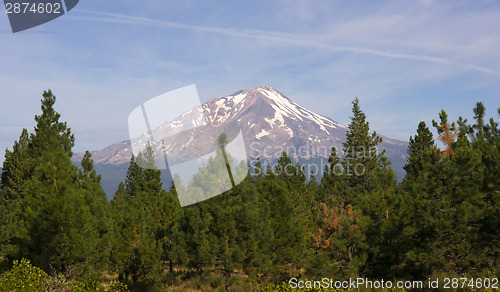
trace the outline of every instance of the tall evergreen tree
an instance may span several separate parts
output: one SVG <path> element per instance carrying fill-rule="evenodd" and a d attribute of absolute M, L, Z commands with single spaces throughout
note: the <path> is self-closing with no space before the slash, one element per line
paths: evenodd
<path fill-rule="evenodd" d="M 482 102 L 478 102 L 477 101 L 476 106 L 473 110 L 474 114 L 474 119 L 476 120 L 476 124 L 473 127 L 477 132 L 478 135 L 482 135 L 483 129 L 483 128 L 485 125 L 484 116 L 485 118 L 485 107 L 483 103 Z"/>
<path fill-rule="evenodd" d="M 312 225 L 311 214 L 315 198 L 314 187 L 307 185 L 305 169 L 299 162 L 293 163 L 291 159 L 286 152 L 283 151 L 278 159 L 274 170 L 277 175 L 277 178 L 283 182 L 287 188 L 293 201 L 294 206 L 294 213 L 299 222 L 304 228 L 308 228 L 308 226 Z"/>
<path fill-rule="evenodd" d="M 89 227 L 92 228 L 96 236 L 95 241 L 89 247 L 91 252 L 94 250 L 91 261 L 103 267 L 108 264 L 109 252 L 111 247 L 110 244 L 110 230 L 111 226 L 110 222 L 109 207 L 107 197 L 100 184 L 101 179 L 101 175 L 97 174 L 94 168 L 93 163 L 92 156 L 89 151 L 86 151 L 81 162 L 82 169 L 78 171 L 79 187 L 85 203 L 88 207 L 91 215 L 88 219 L 89 221 Z"/>
<path fill-rule="evenodd" d="M 29 144 L 30 142 L 27 130 L 24 128 L 18 141 L 14 142 L 12 151 L 6 150 L 5 157 L 2 170 L 0 188 L 0 250 L 0 270 L 2 266 L 8 266 L 9 262 L 20 257 L 21 253 L 20 247 L 20 243 L 27 239 L 27 232 L 26 225 L 22 217 L 22 210 L 24 198 L 23 193 L 26 181 L 29 179 Z"/>
<path fill-rule="evenodd" d="M 447 148 L 443 158 L 430 142 L 428 130 L 420 131 L 415 139 L 410 141 L 408 163 L 406 167 L 409 171 L 404 181 L 404 192 L 400 201 L 400 224 L 401 236 L 400 241 L 401 261 L 398 265 L 403 267 L 399 273 L 417 278 L 428 276 L 434 272 L 448 273 L 453 272 L 460 274 L 467 273 L 477 273 L 482 270 L 491 270 L 498 266 L 497 257 L 499 250 L 493 246 L 498 243 L 498 237 L 490 234 L 498 234 L 498 210 L 495 195 L 490 196 L 498 186 L 498 169 L 494 165 L 496 146 L 487 142 L 484 134 L 488 135 L 488 127 L 483 125 L 481 132 L 477 126 L 480 122 L 473 126 L 466 124 L 466 120 L 461 118 L 459 122 L 461 129 L 472 129 L 469 133 L 472 141 L 468 141 L 468 135 L 460 135 L 457 140 L 457 129 L 448 123 L 445 110 L 440 113 L 441 124 L 433 123 Z M 478 106 L 474 111 L 476 118 L 484 114 L 484 110 Z M 415 146 L 423 150 L 415 153 Z M 496 183 L 489 184 L 484 182 L 497 180 Z M 496 186 L 490 189 L 485 188 L 486 185 Z M 411 213 L 403 212 L 412 209 Z"/>
<path fill-rule="evenodd" d="M 111 203 L 111 209 L 114 238 L 112 242 L 111 260 L 114 264 L 122 280 L 131 280 L 135 284 L 141 281 L 151 281 L 160 275 L 163 269 L 163 247 L 167 246 L 170 239 L 166 231 L 166 225 L 171 223 L 170 221 L 176 218 L 175 205 L 165 190 L 162 189 L 161 172 L 155 168 L 154 155 L 151 146 L 147 145 L 145 152 L 141 153 L 136 157 L 132 156 L 128 170 L 125 182 L 120 185 Z M 144 169 L 139 166 L 146 166 L 151 167 Z M 173 213 L 165 213 L 169 211 Z"/>
<path fill-rule="evenodd" d="M 173 273 L 174 265 L 182 265 L 186 263 L 187 259 L 187 255 L 185 247 L 185 241 L 182 229 L 181 228 L 181 219 L 183 216 L 183 210 L 180 206 L 174 186 L 172 186 L 169 192 L 164 196 L 160 196 L 159 209 L 159 215 L 157 236 L 162 245 L 163 254 L 162 257 L 164 261 L 168 262 L 169 271 Z"/>
<path fill-rule="evenodd" d="M 33 134 L 31 134 L 31 143 L 30 147 L 32 152 L 32 157 L 39 157 L 46 151 L 52 151 L 57 149 L 61 149 L 66 153 L 69 158 L 73 155 L 71 150 L 74 145 L 74 136 L 71 132 L 70 128 L 68 128 L 66 122 L 59 122 L 60 114 L 54 110 L 54 106 L 56 98 L 50 90 L 43 92 L 41 103 L 42 114 L 35 116 L 36 125 Z"/>
<path fill-rule="evenodd" d="M 404 276 L 417 279 L 428 276 L 433 266 L 440 265 L 442 259 L 436 255 L 434 246 L 442 223 L 438 217 L 441 213 L 440 209 L 444 208 L 442 198 L 436 195 L 436 190 L 442 187 L 442 178 L 439 174 L 442 170 L 440 163 L 441 159 L 433 140 L 432 134 L 424 122 L 420 122 L 415 137 L 410 137 L 408 152 L 407 163 L 404 167 L 406 174 L 403 180 L 403 188 L 398 197 L 397 209 L 390 219 L 398 233 L 397 239 L 398 245 L 395 251 L 397 265 L 404 267 L 394 273 L 398 276 Z"/>
<path fill-rule="evenodd" d="M 379 153 L 376 147 L 382 140 L 375 132 L 370 134 L 369 124 L 359 105 L 357 97 L 353 102 L 353 115 L 347 131 L 346 140 L 343 145 L 344 157 L 342 164 L 346 185 L 343 189 L 340 198 L 346 205 L 352 205 L 359 220 L 357 226 L 361 229 L 370 245 L 365 245 L 357 251 L 360 259 L 366 256 L 366 262 L 359 272 L 364 275 L 372 277 L 385 277 L 390 276 L 391 271 L 387 269 L 387 263 L 392 261 L 393 239 L 392 230 L 388 227 L 390 223 L 388 219 L 393 210 L 395 199 L 395 178 L 387 158 L 383 156 L 385 152 Z"/>
<path fill-rule="evenodd" d="M 353 102 L 351 122 L 348 126 L 346 137 L 346 140 L 343 144 L 343 150 L 344 154 L 343 167 L 346 174 L 350 177 L 349 181 L 351 186 L 362 185 L 368 183 L 369 177 L 373 175 L 373 171 L 377 168 L 380 158 L 385 152 L 379 154 L 376 146 L 382 142 L 382 139 L 374 132 L 370 135 L 369 123 L 366 119 L 366 116 L 360 108 L 358 97 Z"/>
<path fill-rule="evenodd" d="M 331 152 L 328 159 L 328 164 L 324 166 L 324 174 L 321 180 L 321 190 L 317 199 L 318 201 L 323 202 L 327 199 L 325 196 L 327 194 L 332 194 L 335 192 L 337 197 L 339 195 L 345 186 L 346 175 L 344 177 L 344 171 L 342 168 L 341 162 L 335 147 L 332 147 Z"/>
<path fill-rule="evenodd" d="M 407 163 L 404 167 L 405 172 L 406 170 L 406 175 L 405 179 L 407 180 L 410 178 L 414 180 L 423 169 L 422 164 L 427 155 L 432 155 L 435 150 L 434 142 L 432 134 L 426 124 L 422 120 L 418 126 L 417 133 L 414 138 L 410 136 L 409 144 L 407 152 Z"/>
<path fill-rule="evenodd" d="M 43 93 L 42 106 L 42 114 L 35 116 L 36 125 L 34 133 L 30 136 L 28 165 L 25 173 L 27 178 L 23 184 L 22 197 L 22 219 L 28 231 L 27 238 L 19 243 L 23 256 L 31 258 L 33 263 L 48 271 L 54 269 L 59 272 L 66 272 L 74 268 L 76 273 L 83 274 L 93 273 L 99 265 L 97 255 L 102 251 L 96 251 L 100 236 L 95 217 L 91 210 L 95 205 L 97 198 L 92 195 L 87 196 L 84 190 L 87 185 L 79 181 L 77 168 L 70 161 L 72 154 L 71 149 L 74 144 L 74 137 L 65 122 L 59 122 L 60 115 L 53 107 L 56 99 L 50 90 Z M 102 205 L 106 204 L 105 200 Z"/>
<path fill-rule="evenodd" d="M 270 215 L 269 222 L 272 234 L 266 252 L 272 255 L 271 260 L 270 273 L 274 275 L 290 276 L 291 271 L 285 268 L 296 267 L 300 260 L 299 256 L 305 248 L 304 227 L 296 216 L 293 198 L 285 183 L 281 180 L 271 171 L 258 187 L 259 192 L 265 195 L 264 199 L 269 203 Z"/>
<path fill-rule="evenodd" d="M 1 179 L 1 187 L 5 192 L 6 199 L 14 200 L 19 199 L 22 193 L 24 183 L 29 176 L 28 168 L 29 166 L 29 153 L 30 139 L 27 130 L 23 128 L 19 141 L 14 142 L 13 149 L 12 151 L 6 150 L 4 163 L 3 163 Z"/>

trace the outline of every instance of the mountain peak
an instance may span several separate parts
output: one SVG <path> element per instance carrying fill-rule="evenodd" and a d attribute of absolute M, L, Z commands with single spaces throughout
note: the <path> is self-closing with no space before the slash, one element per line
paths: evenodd
<path fill-rule="evenodd" d="M 297 149 L 303 152 L 290 154 L 294 157 L 319 157 L 328 158 L 332 146 L 341 149 L 343 140 L 345 141 L 346 128 L 329 118 L 315 113 L 296 103 L 269 85 L 262 85 L 252 89 L 241 90 L 228 96 L 215 98 L 202 105 L 202 110 L 207 123 L 218 126 L 230 123 L 238 125 L 247 144 L 248 154 L 253 156 L 260 152 L 273 156 L 280 155 L 284 149 Z M 95 153 L 96 163 L 109 163 L 116 164 L 128 162 L 131 155 L 130 143 L 122 143 Z M 176 137 L 185 127 L 194 128 L 199 126 L 198 120 L 194 121 L 189 111 L 169 123 L 165 123 L 153 131 L 161 132 L 163 137 Z M 384 139 L 383 143 L 390 153 L 392 148 L 401 157 L 399 144 L 389 143 L 392 139 Z M 192 143 L 196 144 L 196 140 L 182 141 L 173 140 L 164 145 L 176 144 L 181 145 Z M 164 148 L 165 154 L 170 155 L 171 148 Z M 181 158 L 182 147 L 180 153 L 173 153 Z"/>
<path fill-rule="evenodd" d="M 318 171 L 323 169 L 323 163 L 327 161 L 332 146 L 341 152 L 346 136 L 346 128 L 329 118 L 315 113 L 296 103 L 269 85 L 264 85 L 251 89 L 240 90 L 228 96 L 214 98 L 202 105 L 205 120 L 211 125 L 224 127 L 225 123 L 235 124 L 240 128 L 246 147 L 248 158 L 253 159 L 260 157 L 262 161 L 270 162 L 280 156 L 282 151 L 286 151 L 289 156 L 308 164 L 307 174 L 316 166 Z M 181 134 L 184 128 L 195 128 L 199 126 L 199 119 L 193 119 L 192 110 L 180 115 L 177 119 L 152 130 L 166 138 L 163 142 L 162 150 L 167 155 L 171 155 L 184 159 L 192 156 L 189 145 L 198 145 L 200 152 L 205 153 L 211 144 L 199 141 L 210 141 L 210 131 L 199 133 L 195 136 Z M 132 155 L 132 148 L 129 140 L 112 145 L 102 150 L 92 152 L 95 165 L 100 169 L 112 169 L 116 172 L 126 172 L 126 166 Z M 390 139 L 384 137 L 381 148 L 387 150 L 386 154 L 396 167 L 398 173 L 403 173 L 402 167 L 406 153 L 407 143 Z M 108 176 L 103 175 L 103 184 L 111 186 L 106 190 L 108 195 L 113 193 L 118 183 L 114 179 L 115 174 Z M 82 160 L 84 153 L 76 153 L 72 158 L 74 162 Z"/>
<path fill-rule="evenodd" d="M 267 92 L 269 94 L 264 94 L 268 96 L 271 94 L 275 95 L 275 97 L 279 98 L 283 98 L 288 100 L 288 98 L 279 91 L 272 87 L 268 85 L 260 85 L 262 86 L 249 90 L 250 91 L 255 91 L 263 93 Z"/>
<path fill-rule="evenodd" d="M 267 90 L 276 91 L 275 89 L 268 85 L 262 85 L 259 87 L 255 89 L 262 89 Z"/>

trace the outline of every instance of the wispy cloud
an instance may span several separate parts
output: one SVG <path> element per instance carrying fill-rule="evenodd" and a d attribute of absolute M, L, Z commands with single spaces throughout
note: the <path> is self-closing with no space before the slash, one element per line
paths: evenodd
<path fill-rule="evenodd" d="M 87 149 L 95 150 L 127 138 L 127 117 L 130 110 L 146 100 L 169 90 L 196 82 L 202 101 L 265 84 L 273 86 L 303 106 L 346 125 L 349 121 L 351 102 L 357 95 L 370 121 L 370 126 L 379 133 L 407 140 L 421 120 L 429 121 L 444 107 L 452 117 L 469 114 L 476 100 L 484 101 L 490 114 L 499 106 L 500 42 L 500 5 L 497 1 L 479 0 L 474 2 L 416 1 L 325 1 L 321 0 L 237 1 L 176 1 L 154 0 L 141 3 L 132 0 L 84 1 L 66 16 L 35 29 L 31 32 L 0 34 L 0 83 L 2 87 L 0 125 L 0 150 L 10 146 L 20 133 L 20 127 L 34 124 L 33 115 L 39 113 L 39 103 L 42 91 L 51 88 L 58 97 L 57 109 L 76 135 L 76 151 Z M 4 21 L 0 21 L 0 30 L 8 28 L 8 19 L 4 14 Z"/>
<path fill-rule="evenodd" d="M 455 65 L 465 69 L 477 71 L 490 74 L 500 75 L 500 70 L 497 70 L 474 64 L 465 63 L 441 57 L 436 56 L 401 53 L 383 50 L 362 47 L 334 45 L 318 41 L 320 37 L 311 35 L 294 35 L 286 33 L 274 31 L 252 30 L 247 30 L 206 26 L 201 26 L 135 16 L 113 13 L 84 10 L 78 10 L 78 11 L 91 16 L 75 17 L 75 19 L 110 22 L 127 24 L 142 25 L 151 25 L 165 27 L 184 29 L 194 31 L 218 34 L 222 34 L 235 37 L 277 42 L 285 43 L 305 47 L 311 47 L 319 49 L 323 49 L 335 52 L 347 52 L 371 55 L 395 59 L 404 59 L 417 61 L 430 62 L 447 65 Z"/>

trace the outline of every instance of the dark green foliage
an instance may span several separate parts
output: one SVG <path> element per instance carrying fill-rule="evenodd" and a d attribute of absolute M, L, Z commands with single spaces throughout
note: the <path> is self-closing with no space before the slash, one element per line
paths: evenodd
<path fill-rule="evenodd" d="M 105 196 L 93 171 L 89 155 L 84 158 L 85 173 L 89 175 L 78 175 L 78 171 L 69 160 L 72 154 L 71 149 L 74 143 L 74 138 L 66 124 L 58 121 L 60 116 L 53 108 L 55 98 L 50 91 L 44 93 L 42 103 L 42 115 L 35 117 L 36 122 L 35 133 L 30 136 L 30 155 L 33 162 L 31 178 L 25 184 L 23 194 L 25 198 L 24 208 L 22 216 L 28 229 L 28 236 L 23 253 L 32 259 L 33 263 L 47 271 L 54 269 L 59 272 L 65 272 L 69 269 L 76 269 L 78 273 L 94 273 L 96 267 L 100 263 L 97 249 L 105 246 L 100 242 L 106 231 L 106 227 L 100 222 L 106 214 L 106 203 Z"/>
<path fill-rule="evenodd" d="M 161 244 L 163 252 L 162 259 L 168 263 L 169 272 L 173 272 L 174 265 L 180 265 L 185 264 L 187 257 L 183 233 L 180 224 L 183 213 L 183 209 L 180 208 L 179 202 L 175 193 L 175 189 L 172 187 L 168 193 L 160 198 L 158 213 L 160 220 L 157 220 L 157 237 Z"/>
<path fill-rule="evenodd" d="M 1 179 L 1 187 L 4 192 L 5 199 L 9 201 L 15 201 L 20 198 L 23 190 L 23 185 L 29 176 L 28 168 L 29 162 L 29 136 L 27 130 L 23 129 L 22 133 L 18 141 L 15 141 L 13 147 L 13 151 L 6 150 L 4 163 L 3 164 Z"/>
<path fill-rule="evenodd" d="M 359 219 L 355 213 L 351 205 L 344 206 L 344 203 L 338 203 L 332 195 L 326 202 L 321 202 L 314 208 L 315 218 L 315 228 L 312 232 L 311 237 L 311 249 L 310 262 L 307 268 L 308 275 L 320 277 L 325 274 L 333 274 L 348 277 L 357 275 L 361 265 L 364 264 L 365 258 L 358 250 L 363 247 L 365 240 L 359 224 Z"/>
<path fill-rule="evenodd" d="M 90 214 L 85 220 L 88 220 L 87 225 L 91 231 L 93 236 L 94 242 L 91 239 L 91 245 L 87 247 L 92 254 L 92 261 L 97 265 L 103 267 L 108 265 L 108 256 L 110 249 L 110 222 L 109 207 L 106 195 L 100 184 L 101 176 L 97 174 L 93 167 L 93 163 L 90 152 L 86 151 L 81 163 L 82 169 L 78 171 L 78 178 L 80 193 L 83 197 L 83 204 L 87 207 Z M 101 252 L 95 252 L 96 250 Z"/>
<path fill-rule="evenodd" d="M 477 122 L 473 127 L 477 132 L 478 135 L 481 135 L 483 131 L 483 127 L 485 126 L 484 116 L 485 118 L 485 107 L 482 102 L 477 102 L 476 106 L 473 110 L 474 114 L 474 118 L 476 121 Z"/>
<path fill-rule="evenodd" d="M 135 281 L 142 280 L 147 280 L 158 276 L 162 270 L 162 246 L 158 236 L 159 225 L 163 224 L 159 215 L 159 203 L 166 194 L 162 189 L 162 184 L 160 178 L 160 171 L 156 169 L 141 169 L 138 164 L 146 165 L 154 159 L 151 148 L 149 146 L 144 155 L 140 153 L 137 158 L 132 157 L 125 184 L 121 184 L 111 204 L 113 227 L 113 235 L 111 259 L 122 279 Z"/>
<path fill-rule="evenodd" d="M 22 209 L 24 198 L 23 194 L 25 182 L 30 178 L 28 169 L 29 165 L 29 136 L 27 130 L 23 129 L 22 133 L 18 141 L 14 142 L 13 151 L 6 150 L 5 159 L 3 164 L 1 180 L 0 203 L 0 272 L 9 261 L 20 257 L 21 249 L 20 242 L 26 239 L 27 235 L 27 231 L 25 223 L 22 217 Z"/>
<path fill-rule="evenodd" d="M 99 179 L 93 170 L 89 154 L 84 159 L 84 174 L 75 167 L 70 160 L 74 138 L 66 124 L 59 121 L 60 115 L 54 109 L 55 98 L 50 90 L 43 93 L 42 106 L 42 114 L 35 116 L 36 125 L 34 133 L 29 136 L 25 129 L 15 144 L 12 152 L 7 151 L 2 176 L 2 203 L 9 212 L 7 220 L 3 219 L 0 235 L 7 259 L 15 259 L 23 256 L 29 258 L 36 265 L 47 271 L 66 272 L 70 270 L 79 275 L 93 275 L 106 263 L 102 261 L 102 253 L 106 252 L 105 236 L 107 229 L 105 224 L 107 201 L 99 183 Z"/>
<path fill-rule="evenodd" d="M 395 195 L 395 178 L 384 153 L 378 153 L 377 146 L 382 140 L 376 133 L 370 134 L 369 124 L 359 105 L 357 97 L 353 102 L 353 115 L 348 128 L 346 141 L 343 145 L 344 158 L 341 162 L 337 157 L 334 148 L 329 159 L 331 163 L 329 173 L 323 181 L 327 184 L 336 188 L 328 191 L 334 198 L 324 198 L 323 202 L 329 207 L 322 210 L 329 210 L 343 221 L 344 227 L 339 229 L 337 241 L 342 242 L 347 238 L 359 238 L 349 244 L 349 248 L 340 255 L 340 259 L 347 257 L 350 265 L 342 267 L 350 274 L 362 273 L 372 277 L 389 276 L 390 272 L 385 270 L 392 254 L 391 234 L 388 229 L 389 221 L 389 215 L 392 211 Z M 362 236 L 366 240 L 360 240 Z"/>
<path fill-rule="evenodd" d="M 343 144 L 344 159 L 342 164 L 343 170 L 350 187 L 360 186 L 361 188 L 365 187 L 369 180 L 374 175 L 374 171 L 379 167 L 379 161 L 384 152 L 378 153 L 376 146 L 382 142 L 382 139 L 374 132 L 370 134 L 369 124 L 366 120 L 366 117 L 360 108 L 357 97 L 353 102 L 353 115 L 346 134 L 346 140 Z"/>
<path fill-rule="evenodd" d="M 292 273 L 299 263 L 299 255 L 304 248 L 304 225 L 297 217 L 298 211 L 292 193 L 288 190 L 286 182 L 270 172 L 265 177 L 248 178 L 235 188 L 214 198 L 183 208 L 180 229 L 184 235 L 187 258 L 187 267 L 203 272 L 214 268 L 220 271 L 225 278 L 229 279 L 236 271 L 241 270 L 253 277 L 261 276 L 284 277 Z M 198 181 L 203 181 L 203 176 L 207 173 L 205 169 L 200 169 Z M 208 161 L 206 168 L 211 169 L 211 163 L 215 163 L 218 159 Z M 301 188 L 305 187 L 305 179 L 302 177 Z M 288 182 L 294 181 L 288 177 L 286 177 Z M 282 164 L 287 157 L 283 156 Z M 290 161 L 286 162 L 291 165 Z"/>
<path fill-rule="evenodd" d="M 484 108 L 479 102 L 474 110 L 477 124 L 472 126 L 466 124 L 466 120 L 461 118 L 458 123 L 462 129 L 471 129 L 463 132 L 470 135 L 459 135 L 457 142 L 453 133 L 455 127 L 448 124 L 447 115 L 444 110 L 440 113 L 441 125 L 433 122 L 446 146 L 445 156 L 440 155 L 430 136 L 429 132 L 421 122 L 415 138 L 410 140 L 408 163 L 406 167 L 408 172 L 403 184 L 403 190 L 399 202 L 399 220 L 398 229 L 402 231 L 399 239 L 401 255 L 400 264 L 403 268 L 398 273 L 420 279 L 434 272 L 476 273 L 498 269 L 498 235 L 500 230 L 498 220 L 500 214 L 498 204 L 499 173 L 498 136 L 495 132 L 495 125 L 485 127 L 481 119 L 484 115 Z M 410 209 L 413 212 L 403 212 Z"/>
<path fill-rule="evenodd" d="M 74 137 L 70 130 L 67 126 L 66 122 L 59 122 L 60 114 L 55 111 L 54 106 L 56 98 L 50 90 L 43 92 L 43 98 L 41 101 L 42 114 L 35 116 L 36 125 L 33 134 L 30 135 L 31 141 L 30 148 L 34 157 L 38 157 L 48 150 L 62 149 L 69 157 L 73 156 L 71 150 L 74 145 Z"/>
<path fill-rule="evenodd" d="M 304 231 L 303 226 L 299 220 L 295 215 L 293 199 L 284 182 L 279 180 L 272 175 L 258 187 L 259 192 L 265 194 L 265 198 L 269 205 L 270 213 L 270 226 L 272 234 L 269 239 L 269 252 L 272 252 L 271 261 L 274 269 L 273 273 L 277 273 L 281 268 L 283 273 L 290 273 L 283 268 L 288 263 L 296 263 L 299 261 L 301 252 L 304 247 Z"/>
<path fill-rule="evenodd" d="M 423 164 L 426 159 L 428 155 L 434 155 L 434 151 L 436 150 L 432 134 L 426 125 L 423 121 L 419 123 L 417 131 L 415 138 L 411 137 L 410 138 L 408 149 L 407 163 L 404 167 L 406 174 L 405 179 L 414 179 L 423 169 Z"/>

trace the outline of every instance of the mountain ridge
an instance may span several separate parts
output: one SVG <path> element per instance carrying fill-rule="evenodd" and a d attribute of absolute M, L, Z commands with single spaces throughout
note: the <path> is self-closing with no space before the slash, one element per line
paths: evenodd
<path fill-rule="evenodd" d="M 271 162 L 281 155 L 281 150 L 286 151 L 296 161 L 306 163 L 314 160 L 316 164 L 319 159 L 326 163 L 332 147 L 336 148 L 340 157 L 342 153 L 342 144 L 345 140 L 347 128 L 330 118 L 317 114 L 294 102 L 289 98 L 277 90 L 267 85 L 263 85 L 257 88 L 240 90 L 228 96 L 212 98 L 201 106 L 206 122 L 216 127 L 230 123 L 237 125 L 241 130 L 246 147 L 249 161 L 257 158 Z M 195 127 L 202 122 L 198 119 L 193 119 L 193 109 L 182 114 L 172 121 L 165 123 L 152 131 L 162 133 L 161 137 L 176 137 L 169 141 L 164 141 L 163 150 L 165 155 L 186 156 L 178 147 L 170 147 L 167 143 L 180 145 L 188 143 L 199 144 L 202 148 L 211 143 L 198 143 L 201 141 L 205 142 L 215 138 L 206 136 L 194 140 L 180 137 L 179 133 L 186 127 Z M 126 140 L 111 145 L 100 150 L 91 152 L 95 165 L 119 165 L 128 163 L 132 155 L 132 149 L 130 141 Z M 402 176 L 408 142 L 392 139 L 377 133 L 383 140 L 378 149 L 386 149 L 386 153 L 400 179 Z M 80 161 L 84 153 L 76 153 L 73 157 L 74 162 Z"/>

